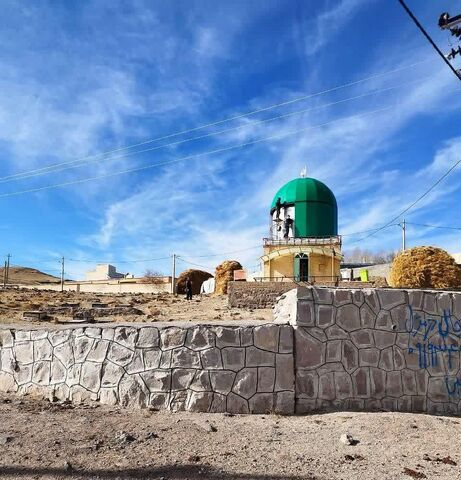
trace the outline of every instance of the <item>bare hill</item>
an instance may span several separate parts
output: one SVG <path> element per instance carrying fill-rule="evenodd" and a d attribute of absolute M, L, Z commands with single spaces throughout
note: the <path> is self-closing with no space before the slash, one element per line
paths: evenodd
<path fill-rule="evenodd" d="M 17 266 L 11 266 L 9 269 L 9 275 L 8 284 L 12 284 L 35 285 L 47 283 L 60 283 L 60 278 L 45 273 L 33 268 Z M 0 270 L 0 283 L 3 284 L 4 272 L 3 266 Z"/>

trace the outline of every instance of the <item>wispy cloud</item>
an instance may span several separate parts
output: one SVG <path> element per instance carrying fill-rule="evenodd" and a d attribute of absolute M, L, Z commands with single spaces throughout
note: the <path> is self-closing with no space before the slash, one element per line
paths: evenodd
<path fill-rule="evenodd" d="M 330 7 L 322 11 L 317 15 L 307 21 L 304 29 L 305 39 L 305 53 L 310 56 L 320 52 L 318 51 L 335 39 L 339 32 L 353 19 L 357 12 L 367 4 L 371 4 L 370 0 L 339 0 Z"/>
<path fill-rule="evenodd" d="M 69 17 L 68 7 L 56 8 L 7 4 L 10 21 L 28 26 L 20 38 L 1 29 L 0 130 L 1 175 L 62 161 L 166 135 L 367 76 L 412 62 L 427 60 L 425 52 L 417 50 L 404 31 L 376 45 L 364 38 L 365 55 L 361 55 L 360 44 L 351 64 L 334 51 L 335 69 L 331 69 L 331 46 L 356 36 L 356 28 L 378 2 L 339 0 L 287 8 L 276 1 L 223 4 L 216 8 L 204 8 L 201 2 L 189 2 L 188 7 L 146 1 L 129 2 L 124 10 L 106 2 L 89 2 L 72 13 L 72 27 L 63 20 Z M 267 232 L 269 203 L 277 189 L 307 165 L 309 174 L 327 183 L 338 197 L 341 232 L 348 233 L 380 226 L 420 194 L 456 156 L 461 144 L 458 132 L 441 126 L 456 121 L 461 102 L 450 73 L 431 62 L 282 108 L 198 132 L 202 134 L 233 126 L 241 128 L 204 139 L 123 158 L 91 163 L 84 167 L 18 183 L 2 184 L 2 191 L 99 175 L 280 135 L 306 127 L 303 132 L 210 156 L 205 156 L 137 173 L 82 184 L 75 188 L 51 190 L 31 198 L 23 215 L 47 205 L 47 214 L 60 205 L 72 220 L 58 226 L 68 234 L 64 253 L 75 259 L 95 258 L 114 261 L 167 256 L 174 252 L 195 263 L 211 268 L 226 257 L 201 257 L 256 246 Z M 428 197 L 411 213 L 413 218 L 429 219 L 437 213 L 437 220 L 449 222 L 458 172 Z M 367 240 L 367 247 L 381 249 L 395 246 L 400 234 L 396 227 Z M 266 123 L 252 124 L 254 120 L 309 107 L 317 109 Z M 452 245 L 452 236 L 422 229 L 414 239 L 422 242 L 422 236 Z M 323 108 L 324 104 L 391 86 L 399 88 Z M 252 265 L 260 251 L 255 248 L 230 256 Z M 364 116 L 356 115 L 388 106 L 392 108 Z M 80 273 L 89 266 L 83 262 L 72 265 Z M 168 272 L 168 259 L 158 267 Z M 142 270 L 143 266 L 132 264 L 125 268 Z M 357 239 L 346 237 L 346 247 Z"/>

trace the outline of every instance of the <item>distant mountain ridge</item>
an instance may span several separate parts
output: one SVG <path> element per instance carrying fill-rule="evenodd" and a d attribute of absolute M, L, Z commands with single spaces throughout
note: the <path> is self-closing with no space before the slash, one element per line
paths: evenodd
<path fill-rule="evenodd" d="M 9 273 L 8 284 L 38 285 L 41 284 L 54 283 L 52 284 L 60 283 L 60 278 L 50 275 L 33 268 L 18 266 L 11 266 L 9 269 Z M 4 269 L 2 266 L 0 269 L 0 284 L 3 284 L 4 273 Z"/>

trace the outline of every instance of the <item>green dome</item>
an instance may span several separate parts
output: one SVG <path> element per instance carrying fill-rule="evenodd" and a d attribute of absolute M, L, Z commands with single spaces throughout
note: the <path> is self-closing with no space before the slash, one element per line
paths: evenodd
<path fill-rule="evenodd" d="M 297 178 L 289 182 L 280 188 L 274 197 L 271 206 L 271 214 L 276 206 L 277 199 L 280 198 L 281 204 L 294 205 L 295 211 L 295 237 L 321 237 L 337 235 L 337 204 L 336 199 L 332 191 L 323 183 L 318 180 L 311 178 Z"/>
<path fill-rule="evenodd" d="M 298 178 L 290 181 L 280 188 L 274 197 L 271 206 L 271 211 L 274 207 L 278 198 L 281 198 L 281 203 L 285 202 L 289 204 L 293 204 L 296 202 L 307 202 L 305 201 L 322 202 L 336 206 L 336 200 L 334 195 L 330 189 L 322 182 L 313 178 Z"/>

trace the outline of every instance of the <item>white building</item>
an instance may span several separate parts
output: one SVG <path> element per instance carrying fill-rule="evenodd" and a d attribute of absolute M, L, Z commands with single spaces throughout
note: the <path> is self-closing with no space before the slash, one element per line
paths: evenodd
<path fill-rule="evenodd" d="M 113 279 L 118 279 L 125 278 L 127 275 L 117 272 L 115 267 L 109 264 L 98 264 L 94 270 L 86 272 L 85 277 L 87 281 L 93 281 Z"/>

